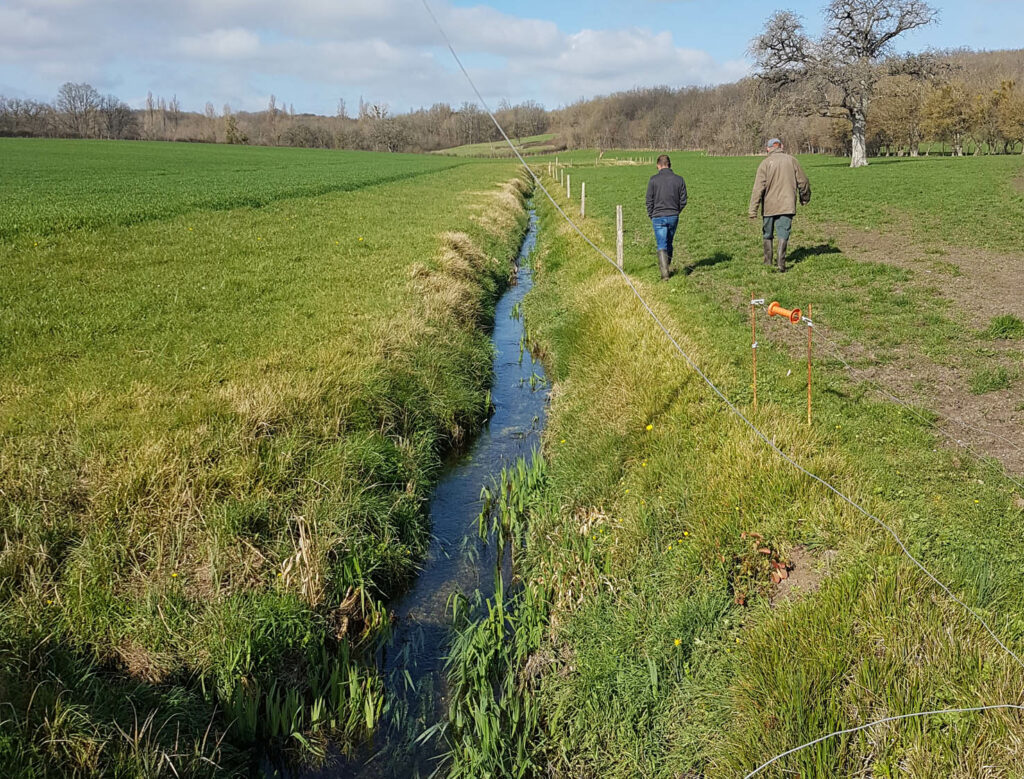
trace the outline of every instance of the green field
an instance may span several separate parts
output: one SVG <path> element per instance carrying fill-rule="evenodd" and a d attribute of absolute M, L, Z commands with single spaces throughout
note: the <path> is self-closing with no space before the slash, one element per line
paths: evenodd
<path fill-rule="evenodd" d="M 161 144 L 1 140 L 0 239 L 6 272 L 0 302 L 0 762 L 13 777 L 245 775 L 264 746 L 307 760 L 367 736 L 388 703 L 372 657 L 387 632 L 387 601 L 412 578 L 429 539 L 422 509 L 446 455 L 469 437 L 487 415 L 492 307 L 523 229 L 526 186 L 508 161 Z M 965 611 L 908 561 L 880 527 L 780 460 L 742 425 L 673 351 L 618 276 L 542 199 L 536 287 L 525 301 L 527 329 L 554 382 L 543 460 L 496 491 L 502 540 L 513 539 L 518 583 L 473 621 L 461 608 L 451 662 L 449 777 L 741 777 L 772 756 L 831 731 L 921 710 L 1023 702 L 1024 672 Z M 803 157 L 815 198 L 798 216 L 785 276 L 761 267 L 759 227 L 745 218 L 756 159 L 672 155 L 691 192 L 677 239 L 677 275 L 660 284 L 643 199 L 650 151 L 558 152 L 572 180 L 572 199 L 546 174 L 555 154 L 530 159 L 566 212 L 578 214 L 580 184 L 587 183 L 586 234 L 613 255 L 615 205 L 625 206 L 625 268 L 690 357 L 783 449 L 893 527 L 921 561 L 1024 656 L 1024 461 L 1021 457 L 1024 309 L 1020 294 L 1024 198 L 1019 157 L 889 159 L 852 172 L 842 159 Z M 763 777 L 1022 777 L 1024 717 L 1004 711 L 896 723 L 820 744 L 768 768 Z M 758 412 L 751 407 L 749 295 L 813 308 L 816 330 L 814 424 L 805 422 L 805 330 L 760 320 Z M 989 426 L 1002 437 L 972 437 L 940 414 Z M 913 408 L 892 404 L 864 376 L 896 390 Z M 772 583 L 773 562 L 792 569 L 788 584 Z"/>
<path fill-rule="evenodd" d="M 437 155 L 462 157 L 511 158 L 515 156 L 504 140 L 497 141 L 463 145 L 434 152 Z M 546 153 L 553 151 L 555 147 L 551 142 L 556 139 L 554 134 L 542 134 L 533 136 L 512 139 L 521 153 L 528 155 L 534 155 Z"/>
<path fill-rule="evenodd" d="M 4 227 L 4 283 L 0 288 L 0 686 L 0 760 L 10 776 L 188 776 L 248 770 L 257 744 L 316 755 L 331 736 L 341 748 L 373 728 L 383 705 L 381 683 L 367 663 L 388 621 L 383 603 L 412 576 L 429 538 L 422 508 L 446 453 L 473 432 L 487 413 L 491 350 L 487 334 L 494 299 L 506 278 L 525 223 L 521 184 L 508 164 L 471 163 L 428 157 L 152 144 L 4 140 L 0 222 Z"/>
<path fill-rule="evenodd" d="M 526 302 L 527 325 L 549 364 L 555 386 L 545 445 L 548 462 L 542 488 L 516 488 L 509 514 L 525 542 L 517 557 L 524 587 L 462 633 L 462 657 L 453 667 L 464 724 L 449 734 L 456 776 L 742 777 L 769 758 L 820 736 L 884 717 L 935 709 L 1021 702 L 1024 670 L 962 609 L 908 561 L 885 531 L 772 454 L 677 356 L 614 271 L 544 206 L 537 286 Z M 674 167 L 688 179 L 691 200 L 677 238 L 678 274 L 660 284 L 642 198 L 650 167 L 574 165 L 574 200 L 539 172 L 570 214 L 578 213 L 579 183 L 587 182 L 588 209 L 582 228 L 614 257 L 614 205 L 626 207 L 626 268 L 688 354 L 783 449 L 896 529 L 917 557 L 985 619 L 1018 655 L 1024 655 L 1023 489 L 1018 460 L 1007 477 L 1003 462 L 962 451 L 932 428 L 929 407 L 954 395 L 968 412 L 978 371 L 1007 371 L 976 407 L 1017 404 L 1006 434 L 1021 442 L 1020 296 L 985 286 L 988 272 L 1006 260 L 1011 288 L 1024 230 L 1019 158 L 895 160 L 852 172 L 841 159 L 804 158 L 815 199 L 797 218 L 789 274 L 761 268 L 759 227 L 747 222 L 746 207 L 757 158 L 725 159 L 679 154 Z M 1021 714 L 1004 711 L 896 723 L 822 743 L 772 766 L 762 776 L 972 777 L 1024 775 Z M 777 322 L 760 322 L 759 411 L 751 409 L 749 294 L 790 304 L 813 303 L 815 322 L 857 367 L 891 366 L 888 382 L 904 378 L 916 411 L 900 408 L 847 373 L 831 348 L 818 342 L 814 424 L 806 425 L 806 332 Z M 479 640 L 501 620 L 517 628 L 516 641 L 485 653 Z M 885 243 L 866 260 L 854 244 L 860 227 Z M 772 585 L 772 562 L 792 563 L 792 584 Z M 958 306 L 955 296 L 972 294 L 976 308 Z M 933 388 L 938 371 L 956 380 Z"/>
<path fill-rule="evenodd" d="M 57 145 L 46 139 L 4 139 L 2 145 L 4 160 L 0 175 L 4 198 L 0 202 L 0 241 L 28 240 L 77 228 L 132 224 L 194 212 L 263 206 L 283 199 L 309 197 L 411 178 L 450 167 L 457 162 L 416 155 L 380 155 L 371 153 L 281 149 L 194 144 L 186 151 L 174 143 L 128 142 L 120 144 L 85 141 Z"/>

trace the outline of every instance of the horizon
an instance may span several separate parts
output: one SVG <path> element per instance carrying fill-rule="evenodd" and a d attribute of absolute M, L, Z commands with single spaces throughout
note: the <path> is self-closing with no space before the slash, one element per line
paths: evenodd
<path fill-rule="evenodd" d="M 0 14 L 0 95 L 51 102 L 63 82 L 88 83 L 104 94 L 113 94 L 135 109 L 144 108 L 147 93 L 168 99 L 176 95 L 184 111 L 202 113 L 207 102 L 245 112 L 263 111 L 273 94 L 281 107 L 294 106 L 297 114 L 334 115 L 340 98 L 352 116 L 360 99 L 387 105 L 393 113 L 406 113 L 438 103 L 478 102 L 443 46 L 420 3 L 413 0 L 352 0 L 340 9 L 318 0 L 302 0 L 285 10 L 266 0 L 247 4 L 232 0 L 208 7 L 191 0 L 173 8 L 115 1 L 98 10 L 89 0 L 13 0 Z M 575 102 L 638 88 L 710 87 L 734 82 L 752 73 L 746 46 L 776 6 L 750 0 L 707 6 L 688 0 L 643 0 L 626 9 L 604 0 L 591 4 L 494 1 L 488 4 L 435 0 L 432 6 L 492 109 L 503 99 L 515 105 L 532 99 L 551 111 Z M 941 11 L 939 23 L 901 38 L 901 49 L 967 49 L 979 51 L 1019 50 L 1024 34 L 1024 19 L 998 15 L 1015 0 L 981 0 L 972 10 L 947 1 L 931 3 Z M 817 32 L 821 2 L 801 0 L 788 5 L 803 16 L 810 32 Z"/>

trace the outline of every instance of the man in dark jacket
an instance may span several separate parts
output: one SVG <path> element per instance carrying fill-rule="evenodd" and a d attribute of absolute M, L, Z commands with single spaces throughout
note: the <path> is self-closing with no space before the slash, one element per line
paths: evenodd
<path fill-rule="evenodd" d="M 687 204 L 687 191 L 684 179 L 671 171 L 671 161 L 668 155 L 661 155 L 657 160 L 658 173 L 651 177 L 648 184 L 646 196 L 646 206 L 648 215 L 651 220 L 657 243 L 659 269 L 662 280 L 669 280 L 669 267 L 673 257 L 673 242 L 680 214 Z"/>

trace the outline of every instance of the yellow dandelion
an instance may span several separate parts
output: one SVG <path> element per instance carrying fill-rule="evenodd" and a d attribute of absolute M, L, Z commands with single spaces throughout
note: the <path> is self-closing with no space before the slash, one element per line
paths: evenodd
<path fill-rule="evenodd" d="M 625 489 L 625 494 L 628 494 L 630 491 L 630 489 L 628 488 Z"/>
<path fill-rule="evenodd" d="M 645 461 L 642 462 L 642 467 L 646 467 L 647 466 L 647 462 Z"/>
<path fill-rule="evenodd" d="M 653 430 L 653 424 L 649 424 L 645 427 L 648 432 Z"/>
<path fill-rule="evenodd" d="M 684 531 L 684 537 L 688 537 L 690 535 L 688 531 Z"/>
<path fill-rule="evenodd" d="M 358 240 L 359 242 L 363 242 L 363 237 L 359 237 Z"/>
<path fill-rule="evenodd" d="M 741 639 L 737 638 L 735 640 L 736 644 L 740 644 L 741 643 Z"/>
<path fill-rule="evenodd" d="M 674 645 L 677 647 L 681 645 L 682 643 L 681 639 L 677 638 L 674 641 Z"/>
<path fill-rule="evenodd" d="M 177 578 L 179 573 L 175 572 L 171 574 L 172 579 L 173 578 Z"/>
<path fill-rule="evenodd" d="M 980 503 L 980 501 L 976 499 L 974 501 L 975 505 L 976 504 Z"/>

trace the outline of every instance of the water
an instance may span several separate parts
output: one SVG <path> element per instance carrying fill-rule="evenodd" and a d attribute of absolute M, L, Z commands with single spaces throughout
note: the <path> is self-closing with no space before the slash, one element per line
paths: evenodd
<path fill-rule="evenodd" d="M 389 680 L 389 696 L 403 714 L 398 722 L 383 723 L 377 739 L 364 753 L 321 771 L 304 773 L 304 779 L 377 779 L 427 776 L 437 767 L 437 744 L 415 744 L 415 738 L 444 715 L 444 665 L 450 627 L 448 600 L 454 592 L 494 594 L 494 574 L 502 550 L 477 540 L 477 519 L 481 509 L 480 493 L 508 466 L 537 450 L 548 394 L 543 368 L 520 346 L 524 341 L 523 323 L 516 313 L 532 285 L 532 272 L 527 262 L 536 244 L 538 224 L 534 210 L 517 261 L 519 282 L 509 287 L 497 304 L 495 317 L 492 401 L 494 413 L 467 453 L 448 469 L 435 488 L 429 507 L 433 538 L 421 572 L 409 591 L 389 605 L 397 620 L 392 640 L 381 658 L 381 670 Z"/>

